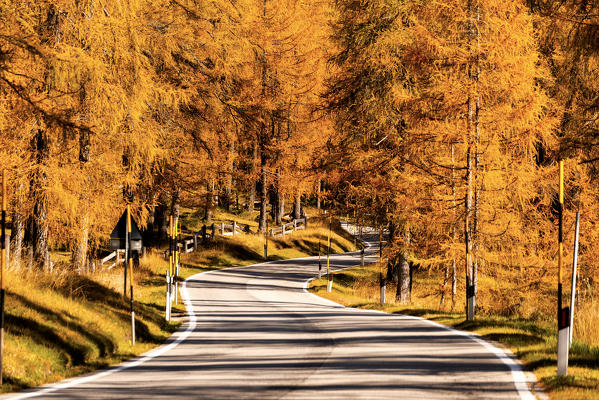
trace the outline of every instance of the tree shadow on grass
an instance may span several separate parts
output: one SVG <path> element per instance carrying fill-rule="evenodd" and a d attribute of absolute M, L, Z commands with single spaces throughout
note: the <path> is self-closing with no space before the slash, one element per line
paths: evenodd
<path fill-rule="evenodd" d="M 532 351 L 527 351 L 519 352 L 518 355 L 523 358 L 530 354 L 536 357 L 537 359 L 526 363 L 529 368 L 533 370 L 546 367 L 556 367 L 557 364 L 556 351 L 555 347 L 548 347 L 544 353 L 540 353 L 538 350 Z M 571 354 L 568 361 L 569 367 L 575 367 L 592 369 L 596 370 L 599 366 L 599 360 L 591 353 L 587 354 Z M 597 382 L 599 385 L 599 380 Z"/>
<path fill-rule="evenodd" d="M 27 389 L 32 387 L 32 386 L 21 380 L 15 377 L 8 375 L 3 375 L 2 390 L 4 393 Z"/>
<path fill-rule="evenodd" d="M 72 279 L 56 287 L 56 291 L 66 297 L 74 297 L 82 299 L 113 313 L 123 324 L 130 324 L 129 300 L 124 298 L 121 294 L 85 276 L 78 275 L 74 275 Z M 169 327 L 161 312 L 157 312 L 158 310 L 143 303 L 135 302 L 134 307 L 137 318 L 136 321 L 136 338 L 143 342 L 154 343 L 161 343 L 163 338 L 152 334 L 146 324 L 141 320 L 149 321 L 160 327 L 164 328 Z M 77 291 L 72 290 L 73 285 L 77 287 Z"/>
<path fill-rule="evenodd" d="M 50 348 L 57 348 L 65 358 L 65 365 L 79 365 L 84 364 L 88 353 L 89 349 L 79 344 L 68 341 L 59 336 L 53 329 L 34 320 L 27 318 L 10 314 L 5 314 L 5 321 L 8 332 L 15 336 L 23 336 L 30 337 L 36 343 L 42 344 Z"/>
<path fill-rule="evenodd" d="M 429 316 L 437 316 L 436 318 L 437 320 L 442 319 L 456 319 L 460 318 L 456 313 L 455 317 L 453 314 L 438 310 L 432 309 L 420 308 L 416 309 L 408 308 L 403 309 L 394 311 L 394 314 L 400 314 L 413 316 L 420 317 L 427 317 L 427 319 L 433 319 Z"/>
<path fill-rule="evenodd" d="M 599 380 L 595 378 L 586 376 L 574 376 L 571 375 L 567 376 L 555 376 L 547 377 L 542 379 L 543 384 L 548 391 L 558 391 L 567 388 L 580 389 L 584 391 L 594 391 L 599 390 Z"/>
<path fill-rule="evenodd" d="M 13 299 L 19 302 L 25 307 L 34 310 L 43 315 L 45 320 L 55 321 L 60 325 L 65 326 L 83 336 L 90 342 L 97 347 L 100 356 L 103 357 L 115 352 L 115 343 L 107 336 L 73 321 L 73 317 L 65 316 L 64 313 L 57 313 L 18 294 L 10 293 L 9 296 Z"/>

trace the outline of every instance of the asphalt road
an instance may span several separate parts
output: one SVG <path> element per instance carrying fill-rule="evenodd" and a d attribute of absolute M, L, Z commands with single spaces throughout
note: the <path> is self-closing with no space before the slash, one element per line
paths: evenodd
<path fill-rule="evenodd" d="M 307 293 L 304 287 L 317 271 L 317 257 L 303 259 L 280 261 L 200 274 L 188 279 L 182 296 L 186 297 L 189 314 L 182 328 L 163 346 L 143 356 L 114 368 L 14 395 L 16 399 L 35 397 L 53 399 L 267 399 L 273 398 L 300 399 L 501 399 L 534 398 L 526 385 L 531 376 L 523 373 L 519 364 L 501 350 L 479 339 L 417 318 L 349 309 Z M 360 261 L 358 253 L 331 257 L 334 269 L 358 265 Z M 370 247 L 368 261 L 375 261 L 376 247 Z"/>

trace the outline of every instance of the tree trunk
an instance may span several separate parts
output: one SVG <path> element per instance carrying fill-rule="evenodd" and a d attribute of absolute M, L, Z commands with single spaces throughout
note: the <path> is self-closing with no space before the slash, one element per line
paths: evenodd
<path fill-rule="evenodd" d="M 145 236 L 146 236 L 145 240 L 152 240 L 154 239 L 154 235 L 156 228 L 157 217 L 156 216 L 156 207 L 152 206 L 149 211 L 148 216 L 147 227 L 145 232 Z M 156 202 L 156 197 L 155 192 L 152 196 L 150 204 L 155 204 Z"/>
<path fill-rule="evenodd" d="M 270 187 L 268 190 L 268 201 L 271 206 L 270 212 L 270 216 L 272 221 L 276 221 L 276 219 L 278 212 L 278 204 L 279 206 L 278 196 L 274 188 Z"/>
<path fill-rule="evenodd" d="M 224 199 L 223 203 L 226 210 L 229 213 L 232 201 L 232 191 L 233 177 L 234 165 L 233 156 L 235 149 L 235 143 L 231 140 L 229 144 L 229 162 L 228 171 L 225 188 Z"/>
<path fill-rule="evenodd" d="M 322 180 L 319 179 L 318 181 L 317 194 L 317 209 L 320 213 L 321 207 L 321 194 Z"/>
<path fill-rule="evenodd" d="M 279 194 L 278 196 L 279 198 L 277 210 L 277 225 L 282 225 L 283 219 L 284 213 L 285 215 L 285 201 L 284 197 Z"/>
<path fill-rule="evenodd" d="M 254 211 L 254 207 L 256 192 L 256 182 L 252 182 L 248 198 L 247 211 L 251 213 L 252 212 Z M 255 169 L 255 167 L 257 160 L 257 145 L 255 141 L 253 144 L 252 160 L 251 171 L 253 173 Z"/>
<path fill-rule="evenodd" d="M 45 190 L 47 179 L 47 175 L 45 170 L 49 156 L 49 140 L 44 130 L 39 129 L 32 143 L 36 158 L 38 170 L 34 172 L 34 176 L 32 180 L 32 190 L 34 205 L 32 217 L 30 221 L 31 224 L 32 252 L 33 263 L 38 267 L 48 270 L 50 266 L 48 242 L 48 230 L 49 232 L 47 209 L 48 205 Z"/>
<path fill-rule="evenodd" d="M 11 258 L 13 265 L 16 269 L 20 269 L 21 265 L 22 251 L 23 247 L 24 225 L 25 225 L 24 218 L 18 211 L 12 212 L 12 228 L 10 237 L 11 247 Z M 15 209 L 19 209 L 16 206 Z"/>
<path fill-rule="evenodd" d="M 450 270 L 449 272 L 450 266 L 446 264 L 445 268 L 443 282 L 441 293 L 440 304 L 441 308 L 444 305 L 446 289 L 450 274 Z"/>
<path fill-rule="evenodd" d="M 396 298 L 401 304 L 409 304 L 411 301 L 412 278 L 410 265 L 407 252 L 404 250 L 399 253 L 398 272 L 398 280 Z M 410 241 L 410 233 L 409 226 L 405 226 L 405 240 L 406 246 Z"/>
<path fill-rule="evenodd" d="M 73 268 L 81 273 L 87 269 L 89 245 L 89 215 L 87 190 L 88 184 L 86 184 L 82 191 L 80 198 L 80 202 L 82 206 L 81 214 L 81 218 L 79 222 L 80 226 L 80 233 L 72 253 Z M 82 130 L 79 135 L 79 157 L 81 173 L 83 174 L 86 181 L 88 180 L 88 175 L 85 170 L 85 166 L 90 160 L 90 135 L 88 131 Z"/>
<path fill-rule="evenodd" d="M 167 200 L 165 194 L 161 191 L 158 197 L 157 205 L 155 208 L 155 224 L 157 225 L 158 235 L 158 241 L 166 240 L 168 231 L 167 204 Z"/>
<path fill-rule="evenodd" d="M 474 253 L 473 252 L 474 259 L 472 275 L 475 296 L 474 305 L 476 308 L 476 296 L 478 292 L 478 270 L 480 257 L 479 256 L 479 239 L 478 235 L 479 227 L 479 208 L 481 183 L 480 170 L 480 120 L 479 116 L 480 112 L 480 97 L 478 88 L 480 76 L 480 65 L 479 61 L 480 43 L 480 33 L 479 29 L 475 29 L 476 35 L 476 41 L 477 45 L 474 70 L 475 74 L 474 78 L 475 84 L 475 98 L 474 123 L 475 148 L 474 153 L 474 172 L 475 176 L 474 181 L 474 214 L 472 238 Z M 475 8 L 476 10 L 476 24 L 480 27 L 480 7 L 478 1 Z"/>
<path fill-rule="evenodd" d="M 455 257 L 452 261 L 452 289 L 451 287 L 452 293 L 452 304 L 451 309 L 452 311 L 456 308 L 455 307 L 457 292 L 457 273 L 456 262 Z"/>
<path fill-rule="evenodd" d="M 388 282 L 397 283 L 399 282 L 399 266 L 398 257 L 394 257 L 396 258 L 390 258 L 388 262 L 387 269 L 387 275 L 386 279 Z"/>
<path fill-rule="evenodd" d="M 301 194 L 298 192 L 295 197 L 294 207 L 293 211 L 294 219 L 300 219 L 301 217 Z"/>
<path fill-rule="evenodd" d="M 212 180 L 211 183 L 207 184 L 207 188 L 205 208 L 205 212 L 204 219 L 207 223 L 211 222 L 213 218 L 214 202 L 214 180 Z"/>
<path fill-rule="evenodd" d="M 396 299 L 401 304 L 409 304 L 411 300 L 411 283 L 410 266 L 407 258 L 405 254 L 401 253 L 399 257 L 398 263 L 399 277 L 397 286 Z"/>
<path fill-rule="evenodd" d="M 453 209 L 452 237 L 453 243 L 457 243 L 457 231 L 456 227 L 457 219 L 456 191 L 455 180 L 455 169 L 454 164 L 455 146 L 453 142 L 451 145 L 451 164 L 452 162 L 451 173 L 452 183 L 451 185 Z M 456 259 L 456 255 L 454 250 L 452 250 L 452 276 L 451 299 L 452 304 L 450 309 L 453 311 L 455 307 L 457 291 L 457 282 Z"/>
<path fill-rule="evenodd" d="M 268 201 L 267 184 L 266 173 L 263 168 L 261 173 L 260 202 L 260 206 L 259 225 L 258 230 L 262 233 L 266 231 L 267 213 L 267 199 Z"/>
<path fill-rule="evenodd" d="M 171 215 L 176 222 L 179 218 L 180 214 L 180 188 L 176 187 L 173 191 L 171 205 Z"/>
<path fill-rule="evenodd" d="M 465 202 L 465 235 L 464 235 L 466 251 L 466 282 L 467 288 L 473 284 L 472 241 L 472 233 L 470 227 L 471 224 L 470 219 L 472 217 L 474 182 L 472 148 L 475 114 L 475 109 L 472 88 L 470 86 L 467 101 L 467 133 L 466 178 L 467 190 Z M 469 42 L 470 52 L 472 52 L 472 43 L 474 39 L 475 31 L 474 22 L 472 16 L 472 0 L 468 0 L 468 5 L 469 19 L 468 23 L 469 27 Z M 471 73 L 469 71 L 469 79 L 473 81 Z"/>
<path fill-rule="evenodd" d="M 87 215 L 82 218 L 81 222 L 81 226 L 80 235 L 77 241 L 76 246 L 73 252 L 73 267 L 80 273 L 85 272 L 87 265 L 88 260 L 89 234 L 89 220 Z"/>

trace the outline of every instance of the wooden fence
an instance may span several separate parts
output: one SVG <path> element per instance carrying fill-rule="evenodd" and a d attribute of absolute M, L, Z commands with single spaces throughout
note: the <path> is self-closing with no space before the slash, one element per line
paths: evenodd
<path fill-rule="evenodd" d="M 216 235 L 225 236 L 232 236 L 251 233 L 248 226 L 242 227 L 235 221 L 229 224 L 225 223 L 217 223 L 209 225 L 205 225 L 197 232 L 193 233 L 193 236 L 185 239 L 178 243 L 178 245 L 182 253 L 189 253 L 197 250 L 198 246 L 214 239 Z M 285 235 L 297 230 L 306 229 L 306 218 L 301 218 L 274 228 L 268 230 L 271 236 Z M 122 261 L 124 261 L 124 250 L 117 250 L 107 255 L 99 261 L 101 268 L 112 269 Z M 112 263 L 106 267 L 104 265 L 112 261 Z"/>
<path fill-rule="evenodd" d="M 279 235 L 283 236 L 297 230 L 304 229 L 306 228 L 306 218 L 297 219 L 290 222 L 274 228 L 270 229 L 269 233 L 271 236 L 275 236 Z"/>

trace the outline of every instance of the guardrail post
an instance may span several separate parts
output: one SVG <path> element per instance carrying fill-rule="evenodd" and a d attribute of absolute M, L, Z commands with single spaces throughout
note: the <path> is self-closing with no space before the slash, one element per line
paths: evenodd
<path fill-rule="evenodd" d="M 221 235 L 223 235 L 224 237 L 225 233 L 225 224 L 223 223 L 221 223 Z"/>
<path fill-rule="evenodd" d="M 235 221 L 233 221 L 233 236 L 235 236 L 237 228 L 237 222 Z"/>
<path fill-rule="evenodd" d="M 194 233 L 193 240 L 193 250 L 195 251 L 197 250 L 198 234 L 196 233 Z"/>
<path fill-rule="evenodd" d="M 215 224 L 213 223 L 211 227 L 212 229 L 212 239 L 216 238 L 215 237 Z"/>

